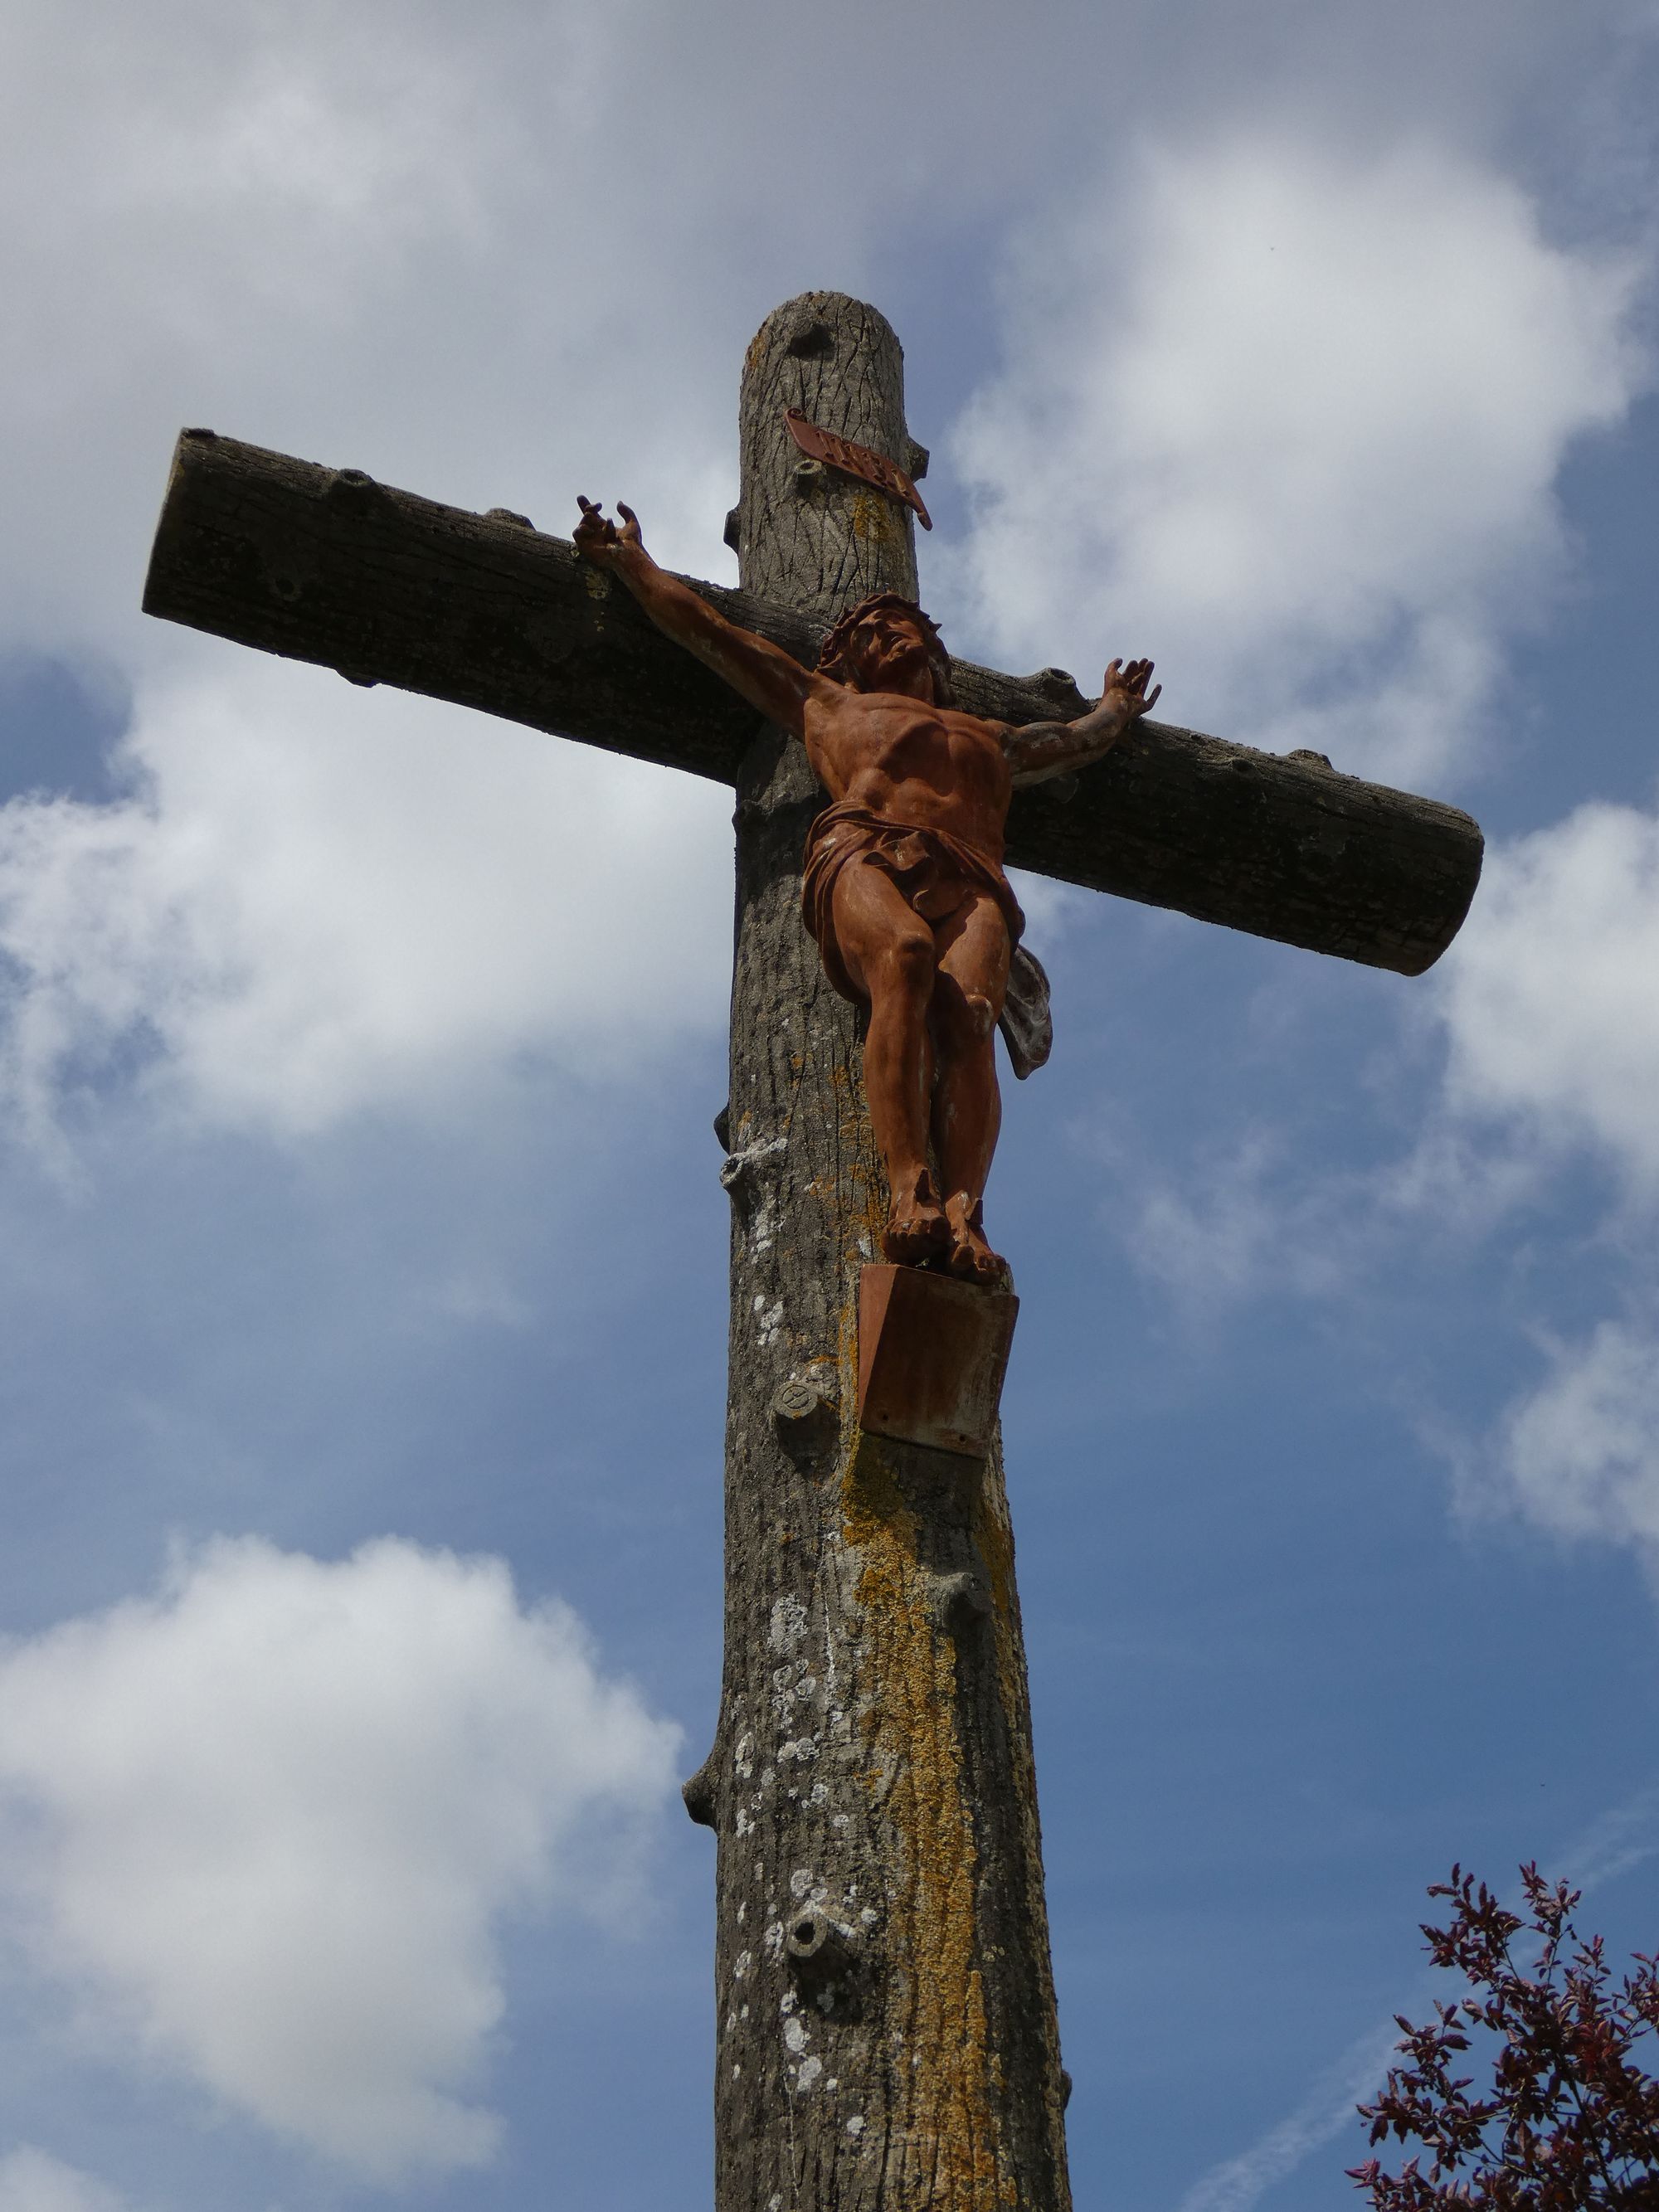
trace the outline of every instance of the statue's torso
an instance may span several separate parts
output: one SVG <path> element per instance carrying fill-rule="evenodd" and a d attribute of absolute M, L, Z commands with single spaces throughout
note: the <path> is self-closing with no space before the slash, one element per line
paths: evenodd
<path fill-rule="evenodd" d="M 1012 781 L 998 726 L 957 709 L 943 708 L 897 693 L 860 692 L 847 689 L 833 700 L 813 700 L 806 709 L 805 736 L 810 758 L 834 801 L 848 801 L 897 822 L 945 830 L 1000 862 Z"/>

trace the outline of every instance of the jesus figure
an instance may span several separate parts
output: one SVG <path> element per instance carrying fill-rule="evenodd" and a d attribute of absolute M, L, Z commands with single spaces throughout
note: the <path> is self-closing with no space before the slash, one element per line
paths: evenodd
<path fill-rule="evenodd" d="M 662 631 L 696 655 L 766 717 L 799 739 L 831 802 L 811 823 L 804 859 L 803 915 L 834 988 L 868 1011 L 863 1072 L 872 1131 L 890 1183 L 884 1254 L 896 1263 L 939 1267 L 968 1281 L 995 1285 L 1008 1272 L 983 1235 L 982 1198 L 1001 1120 L 994 1037 L 1001 1020 L 1022 1074 L 1047 1050 L 1029 1051 L 1030 1026 L 1009 1021 L 1010 983 L 1044 991 L 1041 969 L 1018 948 L 1024 920 L 1002 866 L 1006 816 L 1013 788 L 1073 770 L 1103 756 L 1157 700 L 1149 659 L 1109 665 L 1099 702 L 1076 721 L 1011 726 L 961 712 L 952 702 L 949 660 L 933 624 L 917 605 L 892 593 L 874 594 L 842 617 L 825 637 L 817 668 L 809 671 L 770 641 L 733 623 L 649 557 L 633 511 L 620 503 L 621 529 L 584 498 L 574 542 L 586 558 L 618 578 Z"/>

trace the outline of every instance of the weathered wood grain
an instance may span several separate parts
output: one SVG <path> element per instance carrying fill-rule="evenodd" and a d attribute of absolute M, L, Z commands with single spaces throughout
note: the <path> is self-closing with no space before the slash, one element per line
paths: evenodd
<path fill-rule="evenodd" d="M 495 513 L 483 516 L 200 430 L 180 436 L 144 594 L 147 611 L 260 649 L 333 667 L 355 681 L 387 683 L 726 782 L 734 782 L 757 728 L 755 716 L 716 679 L 654 630 L 625 592 L 578 559 L 569 542 Z M 1310 950 L 1414 975 L 1433 963 L 1460 927 L 1480 876 L 1481 833 L 1466 813 L 1295 758 L 1271 756 L 1170 726 L 1146 722 L 1119 750 L 1065 785 L 1036 786 L 1018 794 L 1008 827 L 1012 864 Z M 728 614 L 804 659 L 814 659 L 835 591 L 792 607 L 779 580 L 814 508 L 853 501 L 866 533 L 884 528 L 890 501 L 841 478 L 797 478 L 798 453 L 781 422 L 757 428 L 780 488 L 766 507 L 747 483 L 738 512 L 744 591 L 689 581 Z M 955 677 L 963 705 L 1014 724 L 1080 713 L 1085 702 L 1064 678 L 1012 677 L 959 660 Z"/>
<path fill-rule="evenodd" d="M 800 744 L 769 728 L 754 738 L 737 774 L 738 899 L 725 1181 L 732 1198 L 724 1676 L 716 1741 L 687 1799 L 718 1836 L 716 2129 L 718 2212 L 1068 2212 L 1060 2062 L 1044 1905 L 1024 1651 L 1000 1449 L 982 1462 L 861 1435 L 855 1421 L 859 1269 L 875 1255 L 887 1198 L 862 1103 L 859 1021 L 828 984 L 799 913 L 801 845 L 821 797 Z M 783 405 L 889 454 L 905 452 L 899 346 L 875 311 L 836 295 L 808 295 L 773 314 L 749 352 L 742 401 L 741 557 L 745 578 L 822 623 L 872 589 L 915 590 L 908 514 L 844 480 L 793 477 L 794 448 L 776 434 Z"/>

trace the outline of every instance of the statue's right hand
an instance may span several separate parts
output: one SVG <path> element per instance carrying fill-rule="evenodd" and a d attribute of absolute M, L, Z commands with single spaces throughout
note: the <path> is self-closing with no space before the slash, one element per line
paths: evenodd
<path fill-rule="evenodd" d="M 627 505 L 618 501 L 618 512 L 623 521 L 620 532 L 599 505 L 578 495 L 581 514 L 572 537 L 578 552 L 597 565 L 609 566 L 621 549 L 629 545 L 643 546 L 637 517 Z"/>

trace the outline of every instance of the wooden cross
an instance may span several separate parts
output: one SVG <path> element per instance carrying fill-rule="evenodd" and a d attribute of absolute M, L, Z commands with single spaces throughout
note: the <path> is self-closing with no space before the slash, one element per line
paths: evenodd
<path fill-rule="evenodd" d="M 720 2212 L 1061 2212 L 1070 2202 L 1024 1655 L 999 1440 L 982 1461 L 866 1435 L 854 1417 L 859 1273 L 877 1251 L 884 1196 L 860 1097 L 857 1021 L 827 983 L 799 918 L 799 854 L 820 794 L 802 751 L 653 629 L 620 588 L 518 514 L 471 514 L 195 429 L 181 434 L 145 592 L 148 611 L 372 684 L 388 683 L 727 783 L 734 788 L 738 890 L 728 1103 L 717 1120 L 732 1206 L 725 1674 L 714 1751 L 684 1790 L 689 1811 L 718 1834 L 716 2202 Z M 1320 951 L 1416 975 L 1450 942 L 1474 895 L 1482 841 L 1467 815 L 1334 772 L 1314 754 L 1279 758 L 1152 720 L 1076 781 L 1018 793 L 1007 827 L 1011 863 Z M 916 595 L 910 507 L 803 452 L 785 410 L 918 477 L 927 459 L 905 430 L 899 344 L 874 309 L 822 292 L 777 309 L 749 348 L 741 398 L 741 501 L 727 521 L 744 588 L 694 587 L 810 665 L 830 621 L 872 591 Z M 1022 678 L 957 662 L 959 704 L 1013 725 L 1080 714 L 1085 703 L 1062 671 Z"/>

